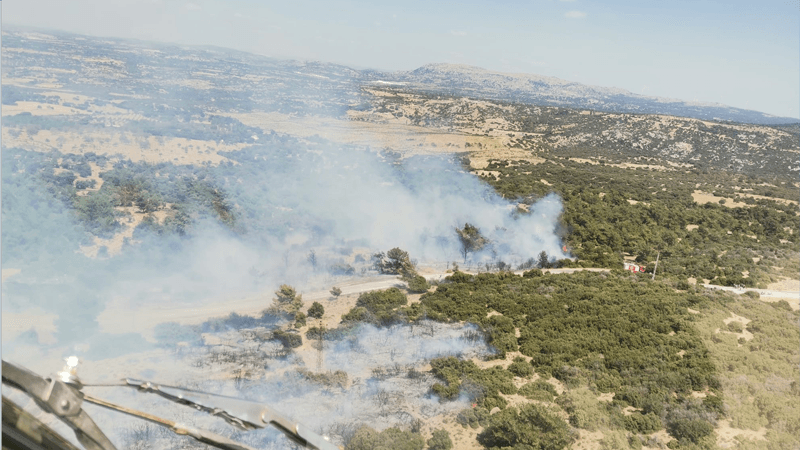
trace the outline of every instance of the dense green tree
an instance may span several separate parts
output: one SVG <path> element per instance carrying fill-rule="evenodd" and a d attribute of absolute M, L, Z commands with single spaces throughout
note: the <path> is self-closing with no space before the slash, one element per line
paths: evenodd
<path fill-rule="evenodd" d="M 412 279 L 416 274 L 416 269 L 407 252 L 399 248 L 391 248 L 386 254 L 379 252 L 373 255 L 373 264 L 376 270 L 384 274 L 393 274 L 400 275 L 405 279 Z"/>
<path fill-rule="evenodd" d="M 508 370 L 516 376 L 524 378 L 533 375 L 533 369 L 531 365 L 525 358 L 521 357 L 516 357 L 510 365 L 509 364 Z"/>
<path fill-rule="evenodd" d="M 428 282 L 422 275 L 417 275 L 413 277 L 408 281 L 408 288 L 409 292 L 418 293 L 426 292 L 430 288 L 430 284 Z"/>
<path fill-rule="evenodd" d="M 284 284 L 280 286 L 279 290 L 275 291 L 276 296 L 270 309 L 275 312 L 287 314 L 294 316 L 303 306 L 302 295 L 298 294 L 292 286 Z"/>
<path fill-rule="evenodd" d="M 425 439 L 419 434 L 404 430 L 394 427 L 378 432 L 367 426 L 363 426 L 355 432 L 345 447 L 349 450 L 422 450 L 425 445 Z"/>
<path fill-rule="evenodd" d="M 489 245 L 489 240 L 483 236 L 478 228 L 469 223 L 465 223 L 464 228 L 455 228 L 456 233 L 460 243 L 461 249 L 461 253 L 464 259 L 464 264 L 466 262 L 468 254 L 480 251 Z"/>
<path fill-rule="evenodd" d="M 114 201 L 111 195 L 107 191 L 103 191 L 76 198 L 74 205 L 80 219 L 99 234 L 105 234 L 114 230 L 120 225 L 116 218 L 117 212 L 114 208 Z"/>
<path fill-rule="evenodd" d="M 325 312 L 323 305 L 315 301 L 308 310 L 308 317 L 317 319 L 321 319 Z"/>
<path fill-rule="evenodd" d="M 537 266 L 540 268 L 549 268 L 550 266 L 550 262 L 547 253 L 543 250 L 538 256 Z"/>
<path fill-rule="evenodd" d="M 428 450 L 451 450 L 453 447 L 453 443 L 447 430 L 443 429 L 437 429 L 433 431 L 432 436 L 427 442 Z"/>
<path fill-rule="evenodd" d="M 538 404 L 527 404 L 518 411 L 515 407 L 510 407 L 491 416 L 489 423 L 485 430 L 478 435 L 478 441 L 487 448 L 524 448 L 546 450 L 560 450 L 566 447 L 572 440 L 567 424 L 562 420 Z"/>

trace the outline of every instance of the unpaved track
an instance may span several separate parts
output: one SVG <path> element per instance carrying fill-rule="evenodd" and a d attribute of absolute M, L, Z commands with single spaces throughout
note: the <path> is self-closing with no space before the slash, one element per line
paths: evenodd
<path fill-rule="evenodd" d="M 721 290 L 735 293 L 740 295 L 750 291 L 759 293 L 760 299 L 766 302 L 773 302 L 781 300 L 786 300 L 794 310 L 800 310 L 800 291 L 787 291 L 764 289 L 747 288 L 741 289 L 732 287 L 707 284 L 702 284 L 705 288 L 717 290 Z"/>
<path fill-rule="evenodd" d="M 162 323 L 173 322 L 185 325 L 200 324 L 213 317 L 223 317 L 233 313 L 252 316 L 257 315 L 272 304 L 274 296 L 272 292 L 231 299 L 220 299 L 220 301 L 201 305 L 169 305 L 131 308 L 123 305 L 111 303 L 98 317 L 101 331 L 108 333 L 139 333 L 149 340 L 154 341 L 153 331 L 155 326 Z M 336 284 L 342 291 L 342 296 L 393 287 L 406 287 L 396 276 L 385 276 L 385 275 L 347 280 Z M 330 298 L 331 294 L 326 290 L 302 292 L 304 301 L 316 301 Z"/>
<path fill-rule="evenodd" d="M 161 323 L 173 322 L 185 325 L 200 324 L 213 317 L 223 317 L 233 313 L 252 316 L 258 315 L 272 303 L 273 295 L 271 291 L 261 294 L 225 299 L 200 305 L 159 305 L 147 307 L 131 307 L 126 305 L 111 303 L 98 317 L 101 331 L 112 334 L 129 333 L 138 333 L 154 343 L 154 328 Z M 336 283 L 344 296 L 393 287 L 405 287 L 405 283 L 395 276 L 382 275 L 344 280 Z M 738 289 L 727 287 L 703 285 L 708 288 L 730 291 L 739 294 L 749 291 L 757 291 L 764 301 L 775 301 L 786 298 L 794 309 L 800 309 L 800 292 L 790 292 L 760 289 Z M 309 292 L 302 292 L 304 301 L 310 302 L 323 300 L 332 298 L 328 290 L 318 290 Z M 606 272 L 610 269 L 594 268 L 566 268 L 564 269 L 545 269 L 544 272 L 556 274 L 570 274 L 579 271 Z M 440 281 L 451 273 L 437 271 L 423 274 L 430 281 Z M 525 271 L 514 271 L 518 275 L 522 275 Z"/>
<path fill-rule="evenodd" d="M 146 307 L 139 306 L 133 307 L 119 303 L 111 302 L 97 318 L 102 332 L 114 334 L 129 333 L 138 333 L 155 343 L 154 329 L 158 324 L 172 322 L 184 325 L 200 324 L 213 317 L 223 317 L 233 313 L 252 316 L 258 315 L 271 304 L 274 296 L 272 292 L 259 294 L 204 302 L 198 305 L 154 305 Z M 405 283 L 395 276 L 382 275 L 378 276 L 355 278 L 335 283 L 342 291 L 342 297 L 355 294 L 394 287 L 406 287 Z M 309 302 L 330 299 L 331 295 L 327 289 L 302 293 L 304 301 Z M 597 269 L 571 268 L 569 269 L 546 269 L 545 272 L 556 273 L 573 273 L 577 271 L 591 271 L 598 272 L 609 271 L 605 269 Z M 451 273 L 435 272 L 423 274 L 430 281 L 443 279 Z M 516 271 L 515 274 L 520 275 L 525 271 Z"/>

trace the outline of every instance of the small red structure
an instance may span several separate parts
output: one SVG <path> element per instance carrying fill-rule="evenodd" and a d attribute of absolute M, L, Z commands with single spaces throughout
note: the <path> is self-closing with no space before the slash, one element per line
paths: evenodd
<path fill-rule="evenodd" d="M 639 272 L 644 273 L 646 268 L 646 266 L 642 266 L 626 262 L 624 264 L 624 269 L 627 270 L 634 272 Z"/>

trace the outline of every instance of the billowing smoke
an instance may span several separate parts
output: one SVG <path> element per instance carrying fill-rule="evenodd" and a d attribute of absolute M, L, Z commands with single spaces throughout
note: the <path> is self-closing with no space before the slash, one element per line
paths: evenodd
<path fill-rule="evenodd" d="M 472 329 L 431 324 L 382 328 L 363 327 L 349 337 L 325 342 L 318 362 L 284 354 L 274 341 L 258 344 L 266 359 L 260 367 L 238 377 L 223 367 L 215 376 L 199 361 L 220 358 L 201 338 L 170 335 L 170 328 L 155 326 L 160 322 L 180 322 L 195 313 L 224 315 L 247 301 L 266 309 L 278 284 L 290 283 L 302 291 L 328 289 L 342 277 L 370 274 L 370 253 L 397 247 L 407 250 L 420 265 L 464 260 L 455 229 L 469 223 L 479 228 L 490 245 L 466 256 L 470 264 L 502 260 L 515 265 L 544 251 L 553 257 L 564 257 L 556 228 L 562 205 L 553 194 L 540 200 L 524 214 L 448 158 L 419 156 L 405 159 L 366 150 L 265 135 L 261 144 L 225 155 L 231 163 L 197 170 L 197 178 L 224 195 L 235 219 L 223 222 L 210 215 L 196 217 L 185 237 L 156 228 L 140 228 L 118 256 L 90 259 L 77 251 L 88 242 L 72 211 L 21 171 L 12 152 L 4 152 L 3 268 L 22 268 L 3 283 L 3 315 L 30 322 L 28 332 L 3 334 L 3 356 L 45 374 L 57 369 L 60 357 L 78 353 L 86 362 L 85 375 L 94 380 L 125 376 L 140 377 L 265 401 L 341 442 L 361 422 L 380 429 L 393 425 L 405 425 L 467 406 L 467 400 L 444 404 L 428 394 L 432 376 L 418 371 L 433 357 L 451 355 L 470 357 L 491 353 L 482 341 L 463 337 Z M 93 410 L 101 425 L 109 427 L 117 440 L 128 442 L 170 436 L 150 427 L 122 422 L 113 414 Z M 170 415 L 163 402 L 113 393 L 110 397 L 156 414 Z M 254 445 L 282 447 L 286 444 L 273 430 L 233 436 Z M 227 426 L 192 414 L 178 418 L 230 435 Z M 158 175 L 178 181 L 182 168 L 163 164 Z M 340 385 L 307 373 L 347 374 Z M 125 170 L 144 171 L 149 167 L 127 164 Z M 233 354 L 250 344 L 240 341 Z M 24 159 L 36 156 L 16 150 Z"/>
<path fill-rule="evenodd" d="M 339 445 L 363 423 L 381 429 L 391 426 L 409 427 L 470 406 L 468 397 L 442 403 L 428 389 L 436 380 L 431 375 L 420 370 L 430 359 L 445 356 L 468 358 L 487 356 L 492 352 L 474 326 L 450 325 L 424 321 L 418 324 L 376 328 L 369 325 L 361 326 L 334 340 L 325 340 L 321 348 L 303 351 L 312 361 L 304 361 L 296 353 L 285 354 L 273 341 L 260 341 L 251 333 L 239 329 L 203 334 L 207 344 L 180 349 L 159 349 L 119 358 L 87 363 L 81 368 L 86 383 L 114 383 L 122 376 L 151 380 L 264 403 L 277 411 L 330 438 Z M 137 392 L 132 387 L 85 387 L 91 395 L 123 405 L 132 406 L 160 417 L 212 431 L 258 448 L 286 448 L 286 438 L 271 427 L 242 433 L 219 419 L 167 401 L 155 395 Z M 182 448 L 181 440 L 171 433 L 154 425 L 87 404 L 86 410 L 116 444 L 125 448 Z M 265 351 L 254 359 L 249 359 L 249 350 L 254 345 Z M 247 378 L 236 377 L 243 367 L 249 372 Z M 17 395 L 15 400 L 25 405 L 24 397 Z M 58 420 L 51 418 L 49 422 L 55 425 Z M 231 358 L 218 358 L 221 353 Z"/>
<path fill-rule="evenodd" d="M 195 219 L 187 236 L 138 229 L 133 243 L 126 246 L 121 254 L 103 259 L 92 259 L 76 253 L 86 241 L 72 215 L 48 191 L 23 184 L 19 179 L 29 175 L 15 171 L 15 160 L 5 152 L 3 187 L 4 204 L 3 213 L 4 268 L 22 267 L 22 271 L 3 284 L 4 311 L 15 313 L 33 309 L 57 316 L 50 340 L 65 345 L 91 344 L 99 333 L 137 333 L 136 322 L 120 328 L 103 324 L 102 313 L 110 307 L 158 313 L 160 308 L 200 307 L 254 295 L 263 295 L 264 308 L 270 304 L 271 292 L 281 283 L 291 283 L 301 290 L 328 287 L 334 282 L 329 268 L 346 268 L 338 273 L 356 275 L 370 268 L 369 254 L 400 246 L 421 264 L 463 260 L 455 228 L 471 222 L 491 242 L 482 251 L 466 254 L 470 264 L 502 260 L 514 266 L 544 251 L 552 257 L 564 257 L 556 227 L 562 204 L 554 194 L 531 205 L 529 213 L 518 214 L 513 203 L 498 196 L 492 189 L 445 158 L 421 156 L 399 160 L 382 154 L 313 141 L 301 141 L 279 136 L 266 136 L 266 143 L 225 154 L 231 163 L 199 169 L 196 176 L 222 194 L 233 212 L 233 224 L 221 224 L 212 217 Z M 184 169 L 167 164 L 157 168 L 160 177 L 173 180 Z M 152 166 L 128 164 L 126 169 L 138 173 L 154 170 Z M 317 261 L 312 265 L 308 257 L 312 250 Z M 14 351 L 8 341 L 5 350 Z"/>
<path fill-rule="evenodd" d="M 269 213 L 268 223 L 284 223 L 284 244 L 291 244 L 292 239 L 305 245 L 365 245 L 373 249 L 403 248 L 421 261 L 429 262 L 461 259 L 455 228 L 468 222 L 478 227 L 493 244 L 480 254 L 469 255 L 470 260 L 478 262 L 493 258 L 517 260 L 536 256 L 542 249 L 552 256 L 563 257 L 559 240 L 554 231 L 561 208 L 560 200 L 553 196 L 545 197 L 533 206 L 530 214 L 515 215 L 513 204 L 499 197 L 495 192 L 446 158 L 420 156 L 397 161 L 386 160 L 382 155 L 340 147 L 321 146 L 308 143 L 305 149 L 288 154 L 273 148 L 253 147 L 228 156 L 245 167 L 228 168 L 234 173 L 225 176 L 227 188 L 259 205 L 260 221 Z M 259 228 L 266 225 L 249 222 L 245 226 Z"/>
<path fill-rule="evenodd" d="M 468 328 L 429 324 L 378 329 L 367 326 L 348 337 L 324 343 L 319 362 L 283 354 L 274 342 L 258 344 L 266 357 L 261 366 L 238 378 L 223 364 L 217 373 L 198 361 L 221 357 L 207 354 L 216 350 L 197 337 L 173 336 L 153 324 L 185 319 L 166 315 L 166 311 L 218 311 L 222 316 L 246 297 L 268 307 L 276 286 L 287 282 L 302 290 L 326 289 L 340 280 L 329 268 L 339 265 L 353 269 L 347 276 L 368 273 L 370 253 L 400 246 L 421 264 L 463 260 L 455 228 L 471 222 L 491 242 L 483 251 L 466 255 L 471 263 L 501 260 L 516 264 L 545 251 L 553 257 L 563 257 L 555 230 L 561 207 L 558 197 L 548 196 L 531 206 L 529 214 L 522 214 L 488 187 L 448 159 L 433 157 L 395 158 L 389 155 L 331 145 L 326 142 L 284 142 L 286 138 L 274 137 L 272 142 L 225 155 L 233 162 L 200 170 L 201 178 L 224 194 L 234 213 L 235 223 L 225 225 L 210 217 L 197 219 L 186 236 L 142 230 L 120 255 L 92 260 L 75 251 L 86 242 L 72 213 L 46 191 L 10 171 L 3 178 L 3 213 L 4 267 L 23 268 L 3 284 L 4 313 L 31 321 L 29 332 L 4 336 L 4 356 L 45 374 L 57 369 L 59 357 L 77 353 L 87 362 L 83 372 L 93 380 L 132 376 L 262 400 L 340 442 L 361 422 L 379 429 L 394 425 L 406 425 L 467 406 L 467 399 L 445 404 L 428 394 L 432 376 L 418 371 L 433 357 L 452 355 L 468 357 L 490 353 L 481 339 L 465 339 Z M 120 443 L 156 439 L 174 443 L 170 435 L 94 408 L 92 412 Z M 175 418 L 161 400 L 116 393 L 105 397 L 155 413 Z M 273 429 L 232 436 L 257 446 L 281 448 L 286 444 Z M 227 424 L 182 412 L 177 418 L 231 436 Z M 180 354 L 162 348 L 166 340 L 173 344 L 184 339 L 190 343 Z M 346 381 L 339 384 L 306 373 L 337 374 L 346 373 Z M 175 169 L 165 165 L 158 170 L 168 178 Z M 4 170 L 15 166 L 5 152 Z M 64 233 L 54 241 L 54 224 Z M 239 341 L 233 354 L 250 344 Z M 307 258 L 313 249 L 316 261 Z"/>
<path fill-rule="evenodd" d="M 51 74 L 63 88 L 64 96 L 46 96 L 22 86 L 4 87 L 4 103 L 80 101 L 76 94 L 86 95 L 86 115 L 43 116 L 29 113 L 4 116 L 4 136 L 20 148 L 2 148 L 3 357 L 46 375 L 60 368 L 60 357 L 76 354 L 85 361 L 79 372 L 88 381 L 112 381 L 126 375 L 260 400 L 341 442 L 354 424 L 365 423 L 378 429 L 433 417 L 466 405 L 467 400 L 441 404 L 427 392 L 434 381 L 424 370 L 427 361 L 438 356 L 474 357 L 491 353 L 475 328 L 427 323 L 380 328 L 365 326 L 323 343 L 322 350 L 288 351 L 273 340 L 257 337 L 287 324 L 278 320 L 243 318 L 204 322 L 211 316 L 225 316 L 232 311 L 257 313 L 270 305 L 276 287 L 287 282 L 309 297 L 353 277 L 377 277 L 369 262 L 372 253 L 400 247 L 422 266 L 443 272 L 449 261 L 475 268 L 502 261 L 514 267 L 545 251 L 551 258 L 564 258 L 556 228 L 562 205 L 556 195 L 545 196 L 523 213 L 449 157 L 412 156 L 339 144 L 317 137 L 297 138 L 240 122 L 232 116 L 254 112 L 332 119 L 345 134 L 350 105 L 370 103 L 357 73 L 343 67 L 272 60 L 217 50 L 182 48 L 81 38 L 58 35 L 47 42 L 49 52 L 4 52 L 4 78 L 27 79 L 32 67 L 61 68 Z M 102 197 L 113 180 L 135 180 L 146 193 L 164 201 L 152 220 L 141 223 L 123 243 L 120 254 L 97 248 L 98 258 L 84 256 L 97 234 L 120 239 L 130 215 L 121 217 Z M 222 432 L 230 429 L 217 419 L 194 414 L 162 400 L 126 391 L 96 394 L 159 415 Z M 130 444 L 159 440 L 156 449 L 177 446 L 172 436 L 87 406 L 100 425 L 119 442 Z M 179 165 L 168 161 L 202 159 L 201 151 L 184 141 L 180 150 L 157 147 L 177 139 L 193 139 L 193 145 L 226 143 L 222 164 Z M 468 223 L 478 228 L 488 244 L 464 254 L 455 229 Z M 233 437 L 258 447 L 287 447 L 271 430 Z M 85 197 L 75 196 L 77 174 L 87 183 L 87 169 L 95 179 L 103 171 L 104 188 Z M 141 163 L 104 155 L 117 144 L 159 162 Z M 16 32 L 3 44 L 38 49 L 42 43 Z M 96 54 L 127 62 L 111 71 L 96 66 Z M 72 154 L 29 152 L 53 147 L 67 152 L 69 136 L 80 136 Z M 97 202 L 84 202 L 81 221 L 73 204 L 99 194 Z M 112 104 L 126 113 L 105 115 L 97 108 Z M 42 129 L 54 139 L 34 138 Z"/>

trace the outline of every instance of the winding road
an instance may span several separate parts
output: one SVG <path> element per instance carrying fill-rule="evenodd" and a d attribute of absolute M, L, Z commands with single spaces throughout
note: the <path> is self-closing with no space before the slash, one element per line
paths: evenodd
<path fill-rule="evenodd" d="M 259 315 L 272 301 L 272 291 L 235 298 L 219 299 L 215 301 L 207 301 L 200 305 L 161 305 L 146 307 L 132 307 L 118 303 L 110 303 L 98 317 L 101 331 L 109 333 L 140 333 L 150 340 L 154 340 L 153 330 L 160 323 L 173 322 L 185 325 L 202 323 L 212 317 L 223 317 L 233 313 L 244 315 Z M 342 297 L 393 287 L 405 287 L 405 283 L 396 276 L 386 275 L 376 275 L 339 281 L 335 284 L 342 290 Z M 729 291 L 740 295 L 748 291 L 759 292 L 763 301 L 775 301 L 785 298 L 795 310 L 800 309 L 800 291 L 782 291 L 762 289 L 743 289 L 703 284 L 705 288 Z M 326 300 L 332 298 L 328 290 L 316 290 L 302 293 L 305 302 Z M 579 271 L 608 272 L 610 269 L 594 268 L 567 268 L 565 269 L 547 269 L 543 271 L 556 274 L 573 273 Z M 422 274 L 430 281 L 440 281 L 451 273 L 436 271 L 430 271 Z M 525 271 L 514 271 L 518 276 Z"/>

